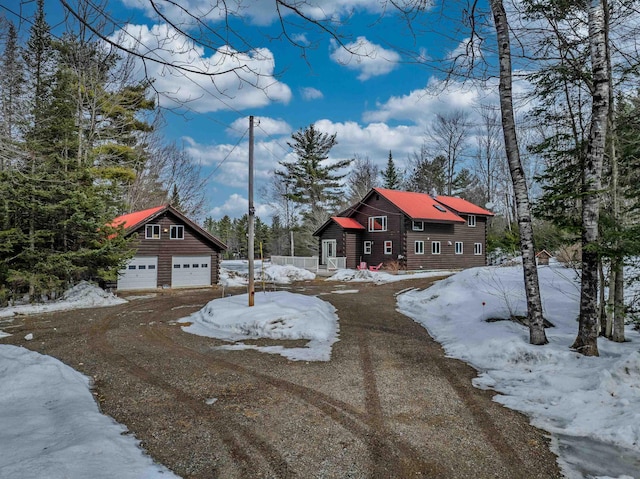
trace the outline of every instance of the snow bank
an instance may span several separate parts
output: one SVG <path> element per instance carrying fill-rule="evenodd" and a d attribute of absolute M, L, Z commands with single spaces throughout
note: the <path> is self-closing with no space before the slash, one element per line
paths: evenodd
<path fill-rule="evenodd" d="M 486 322 L 490 318 L 507 318 L 511 314 L 526 315 L 522 267 L 469 268 L 422 291 L 410 291 L 398 296 L 398 310 L 422 324 L 443 347 L 448 355 L 468 362 L 481 372 L 473 384 L 481 388 L 490 388 L 502 393 L 494 399 L 511 408 L 528 414 L 536 426 L 564 437 L 584 437 L 635 451 L 640 459 L 640 335 L 629 328 L 626 333 L 630 342 L 619 344 L 603 339 L 599 340 L 600 358 L 585 357 L 568 349 L 577 334 L 577 320 L 579 309 L 579 280 L 574 271 L 560 266 L 540 267 L 539 273 L 544 316 L 556 326 L 545 330 L 550 344 L 543 346 L 528 345 L 528 328 L 511 321 Z"/>
<path fill-rule="evenodd" d="M 125 299 L 119 298 L 93 284 L 84 281 L 65 292 L 62 298 L 59 300 L 43 303 L 18 305 L 4 308 L 0 308 L 0 317 L 8 317 L 18 314 L 26 315 L 30 314 L 77 309 L 110 306 L 128 302 Z"/>
<path fill-rule="evenodd" d="M 282 346 L 260 347 L 241 343 L 222 347 L 226 349 L 256 349 L 264 352 L 280 354 L 292 360 L 304 360 L 329 361 L 332 346 L 338 339 L 338 318 L 332 305 L 315 297 L 281 291 L 276 292 L 256 293 L 253 307 L 248 307 L 248 294 L 211 300 L 203 309 L 178 321 L 182 323 L 192 323 L 182 328 L 185 332 L 234 342 L 249 339 L 266 338 L 280 340 L 294 340 L 301 339 L 310 340 L 304 348 L 286 348 Z"/>
<path fill-rule="evenodd" d="M 326 281 L 355 282 L 371 282 L 379 284 L 388 283 L 412 279 L 426 278 L 444 276 L 454 273 L 450 271 L 435 271 L 413 272 L 408 272 L 401 274 L 392 274 L 382 271 L 357 270 L 347 269 L 339 269 L 332 276 L 326 279 Z"/>
<path fill-rule="evenodd" d="M 104 478 L 165 479 L 177 477 L 164 467 L 154 463 L 139 447 L 139 441 L 126 433 L 126 428 L 100 412 L 89 389 L 89 379 L 56 359 L 15 346 L 3 345 L 0 349 L 0 444 L 0 477 L 28 479 Z"/>
<path fill-rule="evenodd" d="M 315 274 L 307 270 L 290 265 L 278 265 L 270 263 L 264 263 L 256 260 L 254 272 L 254 279 L 259 281 L 263 280 L 269 283 L 282 284 L 289 284 L 294 281 L 305 281 L 315 279 Z M 246 286 L 248 282 L 248 262 L 240 260 L 226 260 L 221 263 L 220 274 L 220 284 L 226 287 L 237 287 Z"/>

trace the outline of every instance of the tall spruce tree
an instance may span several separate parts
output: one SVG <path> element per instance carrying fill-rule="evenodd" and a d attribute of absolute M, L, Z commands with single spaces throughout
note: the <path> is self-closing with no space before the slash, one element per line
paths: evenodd
<path fill-rule="evenodd" d="M 402 184 L 402 176 L 400 171 L 396 167 L 392 156 L 392 152 L 389 150 L 389 154 L 386 168 L 381 174 L 383 182 L 383 187 L 389 189 L 399 189 Z"/>

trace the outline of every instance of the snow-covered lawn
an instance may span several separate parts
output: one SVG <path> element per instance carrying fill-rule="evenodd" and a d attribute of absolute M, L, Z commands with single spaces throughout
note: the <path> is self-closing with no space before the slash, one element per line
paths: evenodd
<path fill-rule="evenodd" d="M 270 284 L 289 284 L 294 281 L 302 281 L 315 279 L 314 273 L 304 269 L 289 265 L 278 265 L 267 262 L 255 261 L 254 268 L 254 279 L 258 281 L 264 281 Z M 239 287 L 246 286 L 248 282 L 248 261 L 244 260 L 225 260 L 221 262 L 220 273 L 220 285 L 227 287 Z"/>
<path fill-rule="evenodd" d="M 226 340 L 234 343 L 218 347 L 222 349 L 253 349 L 269 353 L 279 354 L 292 360 L 317 361 L 329 361 L 332 347 L 338 339 L 338 318 L 332 305 L 318 298 L 284 291 L 276 292 L 259 292 L 254 295 L 254 307 L 248 307 L 248 294 L 234 296 L 212 300 L 202 309 L 178 321 L 189 325 L 183 326 L 184 331 L 194 334 Z M 304 339 L 309 340 L 305 347 L 261 346 L 245 344 L 240 341 L 261 338 L 292 340 Z"/>
<path fill-rule="evenodd" d="M 474 385 L 480 388 L 490 388 L 501 393 L 494 400 L 530 416 L 534 425 L 554 434 L 556 453 L 560 453 L 560 463 L 568 477 L 640 477 L 640 334 L 630 328 L 626 331 L 627 343 L 619 344 L 603 339 L 599 340 L 600 358 L 587 358 L 568 349 L 577 334 L 577 318 L 579 310 L 579 280 L 573 270 L 556 265 L 539 268 L 544 316 L 556 326 L 545 330 L 550 344 L 543 346 L 528 345 L 528 328 L 511 321 L 486 322 L 491 318 L 507 318 L 511 314 L 526 315 L 522 267 L 493 267 L 469 269 L 441 281 L 426 290 L 410 291 L 398 296 L 398 309 L 424 326 L 434 338 L 442 344 L 448 356 L 464 360 L 480 371 Z"/>
<path fill-rule="evenodd" d="M 447 276 L 454 272 L 440 270 L 412 272 L 403 272 L 400 274 L 394 274 L 383 271 L 355 270 L 348 269 L 339 269 L 332 276 L 326 279 L 327 281 L 350 282 L 371 282 L 379 284 L 395 282 L 411 279 L 428 278 L 442 276 Z"/>

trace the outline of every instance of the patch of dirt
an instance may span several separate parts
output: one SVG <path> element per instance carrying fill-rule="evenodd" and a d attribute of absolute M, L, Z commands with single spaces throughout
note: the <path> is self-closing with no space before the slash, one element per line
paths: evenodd
<path fill-rule="evenodd" d="M 296 362 L 251 350 L 232 351 L 213 349 L 226 342 L 185 333 L 174 323 L 222 294 L 220 290 L 164 291 L 153 297 L 143 296 L 125 305 L 20 318 L 15 320 L 14 335 L 0 341 L 24 346 L 53 356 L 93 378 L 95 396 L 102 410 L 127 426 L 153 458 L 184 478 L 397 478 L 419 477 L 442 478 L 552 478 L 561 476 L 544 434 L 528 424 L 528 419 L 492 401 L 493 393 L 472 388 L 471 381 L 477 372 L 460 362 L 445 357 L 442 350 L 419 325 L 396 311 L 394 294 L 409 287 L 426 288 L 433 280 L 412 280 L 386 285 L 358 284 L 359 294 L 320 296 L 334 305 L 340 318 L 340 336 L 329 362 Z M 288 287 L 291 291 L 314 295 L 333 291 L 337 284 L 318 280 Z M 251 343 L 300 347 L 306 342 L 260 340 Z M 21 338 L 32 332 L 35 340 L 27 342 Z M 225 289 L 225 294 L 245 291 Z"/>

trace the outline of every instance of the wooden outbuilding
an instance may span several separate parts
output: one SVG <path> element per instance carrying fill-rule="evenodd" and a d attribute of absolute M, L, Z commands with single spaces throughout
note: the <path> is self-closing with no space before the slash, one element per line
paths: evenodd
<path fill-rule="evenodd" d="M 135 255 L 118 275 L 117 290 L 138 290 L 162 288 L 191 287 L 203 287 L 215 285 L 219 279 L 219 270 L 221 255 L 227 246 L 170 205 L 164 205 L 120 216 L 114 219 L 111 224 L 124 227 L 126 236 L 136 236 L 133 245 L 136 249 Z"/>

